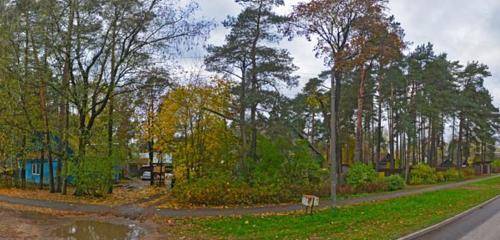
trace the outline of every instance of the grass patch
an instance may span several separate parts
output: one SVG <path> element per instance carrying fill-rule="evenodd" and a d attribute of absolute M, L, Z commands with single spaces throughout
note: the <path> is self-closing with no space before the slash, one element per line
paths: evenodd
<path fill-rule="evenodd" d="M 393 239 L 446 219 L 500 194 L 500 178 L 495 178 L 453 189 L 443 190 L 389 200 L 327 210 L 311 215 L 296 214 L 277 216 L 252 216 L 186 220 L 181 224 L 175 224 L 179 226 L 184 224 L 191 229 L 198 229 L 193 233 L 193 238 L 222 239 Z M 187 231 L 178 231 L 185 234 Z"/>

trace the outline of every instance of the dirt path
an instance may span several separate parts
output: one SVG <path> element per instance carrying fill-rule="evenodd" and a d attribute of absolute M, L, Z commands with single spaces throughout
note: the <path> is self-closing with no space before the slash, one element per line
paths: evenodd
<path fill-rule="evenodd" d="M 144 216 L 156 215 L 166 217 L 196 217 L 219 216 L 244 215 L 272 213 L 281 213 L 302 210 L 303 206 L 299 204 L 279 205 L 260 207 L 238 208 L 208 208 L 186 209 L 157 209 L 152 207 L 144 208 L 133 205 L 127 205 L 114 207 L 98 205 L 78 204 L 31 199 L 18 198 L 5 196 L 0 195 L 0 201 L 7 203 L 69 211 L 85 212 L 86 213 L 107 214 L 134 219 Z M 468 184 L 493 178 L 500 177 L 500 175 L 493 176 L 470 180 L 459 182 L 400 191 L 377 195 L 341 200 L 337 203 L 341 206 L 357 204 L 367 202 L 385 200 L 428 192 L 459 187 Z M 319 208 L 325 208 L 331 204 L 327 201 L 322 201 Z"/>
<path fill-rule="evenodd" d="M 23 216 L 25 213 L 8 209 L 0 208 L 0 239 L 38 239 L 42 237 L 46 237 L 48 230 L 49 226 L 55 223 L 55 220 L 49 221 L 43 224 L 37 224 L 36 219 L 31 219 Z"/>
<path fill-rule="evenodd" d="M 142 239 L 146 240 L 153 239 L 165 239 L 159 233 L 157 224 L 150 222 L 135 221 L 127 219 L 107 216 L 89 215 L 80 215 L 70 216 L 57 215 L 19 208 L 17 205 L 5 206 L 5 204 L 1 204 L 0 209 L 0 240 L 31 239 L 128 239 L 135 240 Z"/>

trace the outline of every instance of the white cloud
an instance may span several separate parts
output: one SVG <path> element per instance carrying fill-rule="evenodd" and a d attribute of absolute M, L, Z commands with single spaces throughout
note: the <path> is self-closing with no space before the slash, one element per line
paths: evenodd
<path fill-rule="evenodd" d="M 437 52 L 447 52 L 451 60 L 459 60 L 464 64 L 470 61 L 477 60 L 490 66 L 493 77 L 488 78 L 485 85 L 491 92 L 497 106 L 500 106 L 500 82 L 498 77 L 500 73 L 500 0 L 483 0 L 479 1 L 461 0 L 392 0 L 389 5 L 391 12 L 402 25 L 407 35 L 406 40 L 416 44 L 433 43 Z M 284 40 L 279 46 L 289 49 L 295 60 L 295 64 L 301 68 L 297 72 L 301 77 L 302 84 L 325 69 L 322 59 L 317 59 L 313 50 L 314 42 L 309 42 L 302 38 L 297 38 L 290 42 Z M 219 24 L 229 15 L 237 15 L 240 10 L 239 5 L 232 0 L 199 0 L 201 10 L 199 14 L 209 19 L 214 19 L 219 25 L 212 33 L 208 43 L 218 45 L 223 43 L 225 35 L 228 31 Z M 277 10 L 281 15 L 290 12 L 291 6 L 304 0 L 285 0 L 285 6 Z M 295 89 L 290 92 L 296 92 L 301 89 Z"/>
<path fill-rule="evenodd" d="M 468 62 L 476 60 L 489 65 L 493 76 L 487 79 L 485 83 L 486 87 L 490 90 L 497 106 L 500 106 L 500 81 L 497 80 L 500 73 L 500 1 L 494 0 L 473 1 L 467 0 L 421 0 L 417 1 L 411 0 L 392 0 L 390 4 L 391 11 L 401 23 L 407 35 L 406 39 L 420 45 L 429 41 L 434 44 L 437 52 L 447 52 L 451 60 L 460 60 L 464 65 Z"/>

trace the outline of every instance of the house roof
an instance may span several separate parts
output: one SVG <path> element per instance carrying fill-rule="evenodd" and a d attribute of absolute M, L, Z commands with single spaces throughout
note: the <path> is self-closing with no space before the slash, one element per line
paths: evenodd
<path fill-rule="evenodd" d="M 41 132 L 35 132 L 31 137 L 31 141 L 29 141 L 26 150 L 29 153 L 35 153 L 40 152 L 42 151 L 44 147 L 45 133 Z M 50 134 L 50 147 L 55 151 L 62 151 L 61 147 L 63 146 L 61 138 L 53 134 Z M 66 146 L 66 153 L 69 155 L 73 155 L 74 153 L 73 149 L 68 146 Z"/>

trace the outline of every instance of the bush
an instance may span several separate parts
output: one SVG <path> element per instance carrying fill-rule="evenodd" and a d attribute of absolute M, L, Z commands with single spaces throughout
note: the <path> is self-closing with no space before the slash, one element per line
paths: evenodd
<path fill-rule="evenodd" d="M 355 194 L 356 192 L 356 191 L 352 186 L 345 184 L 341 184 L 337 186 L 337 194 L 342 195 L 348 195 Z M 328 189 L 329 191 L 331 190 L 329 189 Z"/>
<path fill-rule="evenodd" d="M 321 159 L 310 151 L 307 141 L 291 141 L 291 138 L 280 137 L 270 138 L 259 135 L 257 153 L 260 161 L 247 161 L 244 167 L 237 177 L 231 169 L 235 168 L 222 165 L 209 165 L 205 166 L 203 175 L 192 174 L 190 180 L 186 180 L 185 171 L 177 165 L 175 172 L 177 179 L 176 185 L 172 191 L 173 195 L 178 202 L 199 205 L 244 205 L 266 203 L 297 202 L 303 194 L 312 194 L 321 196 L 329 194 L 329 170 L 320 168 Z M 238 160 L 228 158 L 226 162 L 235 164 Z"/>
<path fill-rule="evenodd" d="M 352 166 L 347 173 L 346 178 L 346 183 L 354 187 L 358 187 L 364 184 L 375 182 L 376 179 L 377 181 L 377 173 L 373 168 L 371 165 L 357 163 L 353 165 Z"/>
<path fill-rule="evenodd" d="M 228 177 L 223 175 L 209 178 L 199 178 L 187 181 L 177 183 L 173 189 L 172 192 L 175 197 L 179 202 L 197 204 L 208 205 L 237 204 L 251 203 L 251 199 L 249 199 L 247 191 L 249 191 L 249 187 L 239 181 L 234 181 Z"/>
<path fill-rule="evenodd" d="M 300 197 L 302 193 L 309 193 L 306 191 L 311 191 L 309 187 L 294 185 L 285 187 L 277 184 L 260 185 L 253 187 L 242 181 L 233 178 L 227 175 L 222 174 L 220 175 L 194 179 L 178 183 L 173 189 L 172 193 L 176 200 L 182 203 L 187 203 L 197 205 L 212 205 L 216 206 L 227 205 L 247 205 L 263 203 L 276 203 L 293 201 L 297 201 Z"/>
<path fill-rule="evenodd" d="M 454 168 L 451 168 L 444 172 L 443 171 L 444 181 L 458 181 L 463 179 L 463 177 L 462 173 L 458 171 L 458 170 Z"/>
<path fill-rule="evenodd" d="M 359 185 L 355 187 L 347 184 L 341 184 L 337 186 L 337 194 L 342 195 L 350 195 L 364 193 L 368 193 L 381 192 L 390 190 L 389 186 L 389 182 L 384 179 L 386 178 L 378 178 L 372 182 L 367 182 L 360 184 Z"/>
<path fill-rule="evenodd" d="M 465 177 L 471 177 L 475 176 L 475 169 L 470 167 L 468 168 L 463 168 L 461 171 L 461 172 L 464 178 Z"/>
<path fill-rule="evenodd" d="M 436 172 L 436 170 L 425 164 L 419 164 L 415 166 L 414 166 L 411 171 L 410 184 L 414 185 L 423 184 L 434 184 L 438 182 L 438 178 Z"/>
<path fill-rule="evenodd" d="M 446 175 L 442 172 L 437 172 L 436 174 L 437 182 L 442 182 L 446 181 L 445 176 Z"/>
<path fill-rule="evenodd" d="M 495 168 L 500 168 L 500 159 L 498 160 L 494 160 L 492 163 L 492 167 Z"/>
<path fill-rule="evenodd" d="M 384 178 L 385 182 L 387 182 L 389 192 L 390 191 L 394 191 L 402 189 L 405 187 L 405 182 L 403 178 L 401 176 L 397 175 L 392 175 L 394 176 L 391 176 Z"/>
<path fill-rule="evenodd" d="M 376 179 L 370 182 L 365 182 L 359 185 L 355 188 L 356 193 L 370 193 L 388 191 L 389 189 L 389 183 L 383 178 L 376 178 Z"/>
<path fill-rule="evenodd" d="M 75 195 L 85 195 L 97 197 L 101 197 L 105 195 L 109 192 L 112 187 L 114 180 L 115 170 L 114 168 L 115 164 L 113 158 L 91 157 L 87 157 L 78 163 L 74 163 L 70 164 L 70 176 L 74 176 L 76 189 L 75 191 Z"/>

